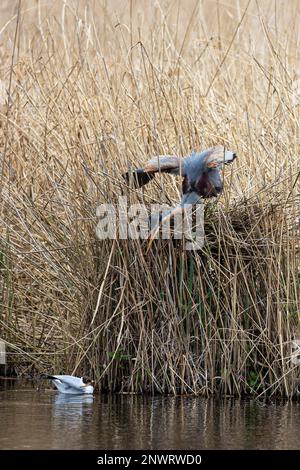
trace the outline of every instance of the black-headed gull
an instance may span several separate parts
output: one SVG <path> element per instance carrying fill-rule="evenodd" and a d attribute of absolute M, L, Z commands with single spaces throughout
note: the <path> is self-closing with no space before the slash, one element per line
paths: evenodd
<path fill-rule="evenodd" d="M 94 388 L 94 381 L 84 377 L 77 377 L 66 375 L 46 375 L 43 377 L 50 379 L 54 385 L 55 385 L 59 392 L 66 394 L 93 394 Z"/>

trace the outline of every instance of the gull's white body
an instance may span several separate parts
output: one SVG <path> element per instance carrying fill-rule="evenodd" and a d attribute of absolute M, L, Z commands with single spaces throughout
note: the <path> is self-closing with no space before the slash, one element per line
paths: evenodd
<path fill-rule="evenodd" d="M 87 385 L 84 383 L 82 378 L 66 375 L 52 375 L 51 378 L 53 384 L 55 385 L 59 392 L 66 394 L 93 394 L 94 388 L 92 385 Z"/>

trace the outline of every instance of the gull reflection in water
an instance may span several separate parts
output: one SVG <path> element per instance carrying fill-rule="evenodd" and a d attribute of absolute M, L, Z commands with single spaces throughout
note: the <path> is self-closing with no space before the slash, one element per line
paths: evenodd
<path fill-rule="evenodd" d="M 90 438 L 91 426 L 93 418 L 93 395 L 70 395 L 59 393 L 57 393 L 53 399 L 52 416 L 51 426 L 53 435 L 53 448 L 57 449 L 64 448 L 81 448 L 83 442 L 85 446 L 85 439 Z"/>
<path fill-rule="evenodd" d="M 77 421 L 79 417 L 87 416 L 92 412 L 92 407 L 94 398 L 93 395 L 69 395 L 65 394 L 57 393 L 54 399 L 53 416 L 58 419 L 73 421 L 75 417 Z"/>
<path fill-rule="evenodd" d="M 55 397 L 55 405 L 70 404 L 76 404 L 80 405 L 87 404 L 92 404 L 94 399 L 93 395 L 84 395 L 79 394 L 77 395 L 57 393 Z"/>

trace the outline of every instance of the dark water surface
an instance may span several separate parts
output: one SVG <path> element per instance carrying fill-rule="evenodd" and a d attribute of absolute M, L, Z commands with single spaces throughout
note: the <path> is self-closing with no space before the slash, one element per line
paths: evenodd
<path fill-rule="evenodd" d="M 38 391 L 31 386 L 0 380 L 0 449 L 232 449 L 300 449 L 300 403 L 285 402 L 266 404 L 252 400 L 244 401 L 233 399 L 216 400 L 193 397 L 148 397 L 131 395 L 71 396 L 63 395 L 51 390 Z"/>

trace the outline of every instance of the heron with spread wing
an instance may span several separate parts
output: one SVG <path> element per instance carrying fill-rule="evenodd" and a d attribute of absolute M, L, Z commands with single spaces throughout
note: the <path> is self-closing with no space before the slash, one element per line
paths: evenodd
<path fill-rule="evenodd" d="M 141 187 L 147 184 L 154 178 L 156 173 L 168 173 L 172 175 L 179 175 L 183 177 L 182 190 L 182 195 L 180 203 L 163 217 L 162 222 L 169 218 L 173 217 L 178 211 L 183 211 L 185 205 L 195 204 L 202 199 L 217 196 L 223 191 L 223 183 L 220 171 L 224 166 L 233 162 L 236 157 L 235 153 L 220 146 L 208 149 L 200 153 L 194 152 L 190 155 L 182 158 L 177 156 L 163 155 L 152 158 L 143 167 L 124 174 L 123 176 L 130 185 L 132 181 L 135 187 Z M 150 237 L 152 240 L 157 230 Z"/>

